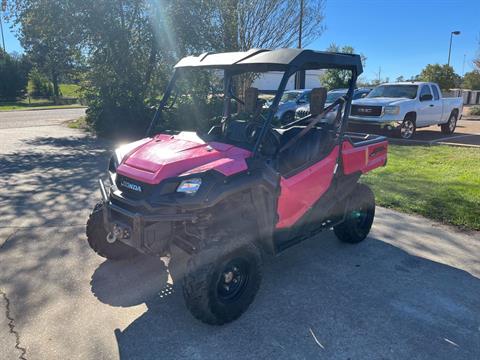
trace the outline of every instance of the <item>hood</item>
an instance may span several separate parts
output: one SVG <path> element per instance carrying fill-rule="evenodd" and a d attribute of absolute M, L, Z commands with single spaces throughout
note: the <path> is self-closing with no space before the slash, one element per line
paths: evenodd
<path fill-rule="evenodd" d="M 193 132 L 182 132 L 177 135 L 158 135 L 137 148 L 125 157 L 117 169 L 118 174 L 150 184 L 156 184 L 167 178 L 211 170 L 216 170 L 228 176 L 247 169 L 246 159 L 251 153 L 246 150 L 227 144 L 212 142 L 205 142 Z"/>
<path fill-rule="evenodd" d="M 366 97 L 368 98 L 364 98 L 352 101 L 352 104 L 357 105 L 378 106 L 396 105 L 400 104 L 404 102 L 413 100 L 414 99 L 404 98 L 394 98 L 382 97 L 370 98 Z"/>

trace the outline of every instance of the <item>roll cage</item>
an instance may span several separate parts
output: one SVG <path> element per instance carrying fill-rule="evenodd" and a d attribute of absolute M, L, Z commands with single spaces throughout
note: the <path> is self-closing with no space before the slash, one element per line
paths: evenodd
<path fill-rule="evenodd" d="M 334 104 L 344 103 L 345 107 L 339 130 L 339 141 L 342 143 L 350 112 L 351 104 L 357 78 L 363 71 L 360 55 L 353 54 L 336 53 L 299 49 L 278 49 L 274 50 L 258 49 L 252 49 L 246 52 L 210 53 L 205 53 L 198 56 L 189 56 L 182 59 L 175 65 L 175 69 L 163 97 L 147 131 L 147 136 L 150 136 L 157 123 L 161 120 L 163 111 L 166 107 L 177 80 L 182 71 L 189 69 L 215 69 L 224 71 L 224 79 L 223 83 L 224 95 L 223 118 L 227 120 L 230 116 L 231 100 L 239 101 L 231 91 L 231 82 L 233 76 L 249 72 L 260 73 L 271 71 L 282 71 L 283 75 L 272 102 L 265 117 L 258 137 L 253 148 L 254 156 L 258 154 L 258 150 L 271 124 L 290 77 L 297 72 L 302 71 L 320 69 L 333 69 L 348 70 L 352 73 L 349 83 L 347 94 Z M 335 107 L 331 105 L 325 109 L 324 114 Z"/>

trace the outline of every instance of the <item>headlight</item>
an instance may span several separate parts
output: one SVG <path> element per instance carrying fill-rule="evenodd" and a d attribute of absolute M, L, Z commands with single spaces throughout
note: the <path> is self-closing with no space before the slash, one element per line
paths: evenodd
<path fill-rule="evenodd" d="M 189 194 L 195 194 L 199 189 L 201 185 L 202 181 L 200 178 L 193 178 L 189 179 L 183 180 L 177 188 L 177 192 Z"/>
<path fill-rule="evenodd" d="M 396 115 L 399 114 L 400 110 L 400 107 L 398 106 L 386 106 L 384 112 L 386 114 L 392 115 Z"/>

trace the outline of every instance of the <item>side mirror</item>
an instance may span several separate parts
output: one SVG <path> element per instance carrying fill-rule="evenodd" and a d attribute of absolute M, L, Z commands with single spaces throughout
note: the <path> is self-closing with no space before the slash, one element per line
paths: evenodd
<path fill-rule="evenodd" d="M 433 98 L 434 97 L 430 94 L 425 94 L 420 96 L 420 101 L 431 101 Z"/>

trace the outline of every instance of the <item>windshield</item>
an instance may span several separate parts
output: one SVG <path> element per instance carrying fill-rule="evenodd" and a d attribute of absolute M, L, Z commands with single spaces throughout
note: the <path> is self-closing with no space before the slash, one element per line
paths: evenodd
<path fill-rule="evenodd" d="M 342 96 L 343 96 L 348 92 L 344 91 L 346 92 L 330 92 L 327 94 L 326 101 L 327 105 L 328 103 L 332 103 L 334 102 Z"/>
<path fill-rule="evenodd" d="M 418 87 L 417 85 L 383 85 L 377 87 L 371 91 L 367 97 L 370 98 L 386 97 L 391 98 L 405 98 L 414 99 L 417 93 Z"/>
<path fill-rule="evenodd" d="M 294 91 L 296 92 L 285 92 L 281 98 L 281 102 L 283 102 L 296 101 L 301 94 L 302 93 L 298 92 Z"/>

